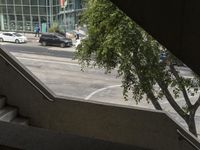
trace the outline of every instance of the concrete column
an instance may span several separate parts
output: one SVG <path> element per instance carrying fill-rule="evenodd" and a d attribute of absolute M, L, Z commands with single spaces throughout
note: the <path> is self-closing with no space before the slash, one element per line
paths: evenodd
<path fill-rule="evenodd" d="M 3 14 L 0 14 L 1 29 L 0 30 L 4 30 L 5 29 L 4 26 L 4 18 Z"/>

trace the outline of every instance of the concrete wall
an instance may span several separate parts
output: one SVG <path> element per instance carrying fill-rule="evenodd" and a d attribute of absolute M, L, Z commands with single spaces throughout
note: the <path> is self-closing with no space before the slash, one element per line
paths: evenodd
<path fill-rule="evenodd" d="M 177 132 L 178 129 L 182 135 L 181 137 L 187 137 L 191 142 L 200 147 L 199 142 L 194 137 L 184 130 L 164 112 L 144 110 L 138 108 L 121 106 L 102 103 L 98 103 L 69 98 L 63 98 L 56 96 L 49 90 L 36 78 L 8 53 L 4 50 L 0 50 L 0 95 L 6 95 L 8 104 L 19 107 L 20 114 L 24 116 L 29 117 L 32 125 L 37 127 L 49 129 L 61 132 L 100 139 L 113 142 L 120 142 L 118 143 L 133 145 L 144 148 L 158 150 L 190 150 L 194 149 L 184 138 L 182 140 Z"/>
<path fill-rule="evenodd" d="M 74 135 L 57 132 L 33 127 L 17 125 L 3 122 L 0 122 L 0 149 L 3 150 L 67 150 L 65 149 L 74 150 L 107 150 L 105 149 L 114 150 L 146 150 L 135 146 L 127 145 L 116 143 L 90 138 L 82 137 Z"/>

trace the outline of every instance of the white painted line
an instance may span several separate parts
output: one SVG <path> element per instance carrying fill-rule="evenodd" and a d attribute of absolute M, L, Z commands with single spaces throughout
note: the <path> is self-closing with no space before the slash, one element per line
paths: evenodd
<path fill-rule="evenodd" d="M 105 90 L 113 88 L 120 87 L 122 85 L 112 85 L 114 86 L 110 86 L 103 88 L 99 89 L 93 92 L 86 97 L 85 100 L 89 100 L 90 98 L 96 94 Z"/>

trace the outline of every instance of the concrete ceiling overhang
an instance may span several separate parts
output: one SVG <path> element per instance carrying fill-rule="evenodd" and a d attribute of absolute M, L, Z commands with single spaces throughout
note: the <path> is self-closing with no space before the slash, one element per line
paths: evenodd
<path fill-rule="evenodd" d="M 200 74 L 200 14 L 200 0 L 110 0 L 115 4 L 129 16 L 149 33 L 162 44 L 166 47 L 176 56 L 186 64 L 197 73 Z"/>

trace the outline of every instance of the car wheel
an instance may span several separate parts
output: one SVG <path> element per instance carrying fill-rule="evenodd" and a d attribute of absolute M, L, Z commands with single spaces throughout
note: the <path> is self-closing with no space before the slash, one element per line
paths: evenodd
<path fill-rule="evenodd" d="M 65 43 L 61 43 L 60 46 L 60 47 L 64 48 L 65 47 Z"/>
<path fill-rule="evenodd" d="M 16 38 L 15 43 L 19 44 L 21 42 L 17 39 Z"/>
<path fill-rule="evenodd" d="M 42 46 L 46 46 L 47 44 L 44 40 L 42 43 Z"/>
<path fill-rule="evenodd" d="M 0 42 L 3 42 L 4 41 L 3 38 L 0 38 Z"/>

